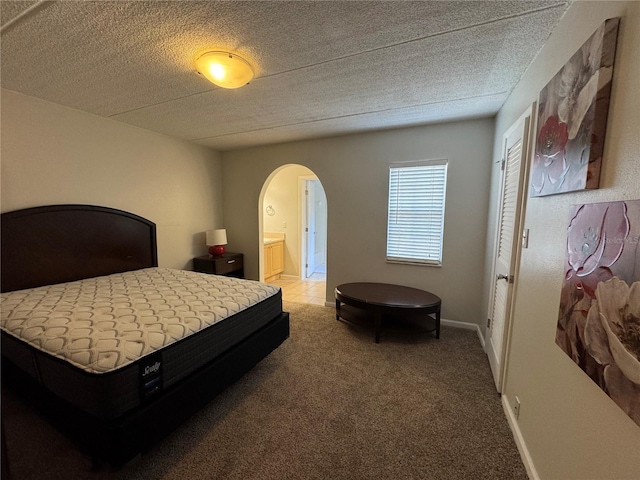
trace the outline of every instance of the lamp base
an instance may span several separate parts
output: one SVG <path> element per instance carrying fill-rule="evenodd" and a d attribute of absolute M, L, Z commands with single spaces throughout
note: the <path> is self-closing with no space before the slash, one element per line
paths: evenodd
<path fill-rule="evenodd" d="M 210 255 L 215 256 L 220 256 L 224 254 L 226 250 L 224 245 L 217 245 L 215 246 L 210 246 L 208 251 Z"/>

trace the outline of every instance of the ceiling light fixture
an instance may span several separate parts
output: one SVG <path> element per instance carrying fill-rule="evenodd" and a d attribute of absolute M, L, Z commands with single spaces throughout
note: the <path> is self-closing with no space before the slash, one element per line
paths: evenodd
<path fill-rule="evenodd" d="M 222 51 L 208 51 L 196 59 L 196 67 L 199 73 L 206 77 L 209 81 L 223 88 L 232 89 L 241 87 L 249 83 L 254 78 L 254 72 L 252 67 L 247 61 L 233 53 Z"/>

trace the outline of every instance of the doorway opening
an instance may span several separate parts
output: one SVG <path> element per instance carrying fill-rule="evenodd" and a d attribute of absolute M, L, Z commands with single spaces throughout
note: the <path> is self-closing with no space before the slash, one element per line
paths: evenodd
<path fill-rule="evenodd" d="M 301 278 L 304 280 L 326 276 L 326 254 L 327 220 L 326 197 L 322 184 L 315 176 L 302 176 L 300 180 L 300 195 L 302 196 L 301 225 L 302 251 L 301 262 L 303 266 Z"/>
<path fill-rule="evenodd" d="M 292 302 L 325 305 L 326 300 L 327 246 L 327 205 L 326 196 L 321 182 L 313 171 L 304 166 L 288 164 L 277 169 L 265 180 L 259 201 L 260 241 L 263 247 L 260 251 L 260 279 L 265 282 L 275 284 L 282 288 L 283 300 Z"/>

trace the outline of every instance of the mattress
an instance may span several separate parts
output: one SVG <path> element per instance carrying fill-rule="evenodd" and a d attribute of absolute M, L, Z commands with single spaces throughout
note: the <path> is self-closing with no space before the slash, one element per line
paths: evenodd
<path fill-rule="evenodd" d="M 254 281 L 162 268 L 148 268 L 135 271 L 0 294 L 2 341 L 2 354 L 52 392 L 84 411 L 101 419 L 113 419 L 150 401 L 267 324 L 282 312 L 281 292 L 278 287 Z"/>

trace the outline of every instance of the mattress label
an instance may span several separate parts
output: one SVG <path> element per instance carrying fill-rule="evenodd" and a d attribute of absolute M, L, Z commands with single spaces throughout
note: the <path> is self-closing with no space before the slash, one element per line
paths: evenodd
<path fill-rule="evenodd" d="M 162 392 L 163 387 L 162 374 L 162 356 L 160 351 L 143 358 L 139 364 L 139 370 L 141 390 L 141 398 L 143 402 L 151 400 L 157 395 Z"/>

